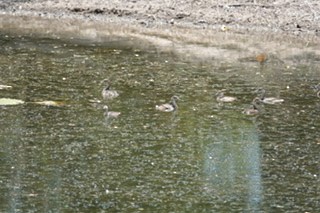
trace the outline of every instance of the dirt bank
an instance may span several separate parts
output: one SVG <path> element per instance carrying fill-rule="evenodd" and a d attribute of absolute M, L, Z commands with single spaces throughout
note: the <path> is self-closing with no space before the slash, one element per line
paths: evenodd
<path fill-rule="evenodd" d="M 59 31 L 91 38 L 98 39 L 111 34 L 116 35 L 138 37 L 166 47 L 171 47 L 175 44 L 175 49 L 200 56 L 232 58 L 234 55 L 221 51 L 221 48 L 242 50 L 247 53 L 243 56 L 264 52 L 275 54 L 290 54 L 299 52 L 303 47 L 304 51 L 312 50 L 318 53 L 320 37 L 320 2 L 316 0 L 232 0 L 117 0 L 104 1 L 100 0 L 57 0 L 53 1 L 41 0 L 1 0 L 0 5 L 0 13 L 2 17 L 0 23 L 2 29 L 17 28 L 46 32 L 59 35 Z M 219 45 L 219 52 L 215 48 Z M 208 46 L 212 47 L 209 51 Z"/>

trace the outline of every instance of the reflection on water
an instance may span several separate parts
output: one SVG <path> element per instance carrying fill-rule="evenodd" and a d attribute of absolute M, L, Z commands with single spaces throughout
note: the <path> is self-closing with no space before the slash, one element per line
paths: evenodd
<path fill-rule="evenodd" d="M 245 203 L 247 203 L 247 209 L 255 212 L 260 210 L 259 205 L 262 200 L 261 166 L 261 158 L 260 143 L 257 128 L 250 122 L 244 123 L 239 122 L 236 126 L 230 126 L 226 129 L 222 129 L 219 133 L 212 136 L 212 142 L 209 144 L 205 158 L 205 170 L 208 180 L 208 189 L 212 189 L 227 201 L 238 197 Z"/>
<path fill-rule="evenodd" d="M 276 212 L 280 211 L 313 212 L 319 209 L 319 146 L 320 142 L 319 125 L 319 100 L 310 86 L 320 82 L 317 62 L 295 66 L 269 62 L 262 65 L 254 62 L 234 64 L 220 62 L 204 63 L 190 63 L 179 60 L 173 55 L 162 53 L 156 50 L 120 49 L 114 43 L 98 44 L 74 43 L 42 39 L 35 41 L 31 39 L 1 36 L 0 65 L 1 83 L 13 88 L 0 90 L 0 97 L 20 99 L 28 102 L 39 101 L 64 101 L 66 106 L 45 106 L 28 103 L 22 105 L 1 107 L 0 160 L 0 212 L 63 212 L 67 211 L 86 212 L 112 211 L 155 212 Z M 264 87 L 270 95 L 285 98 L 283 105 L 262 105 L 258 116 L 247 116 L 240 113 L 254 99 L 256 87 Z M 114 100 L 93 104 L 91 100 L 101 100 L 101 79 L 110 78 L 113 87 L 121 94 Z M 178 112 L 168 113 L 157 111 L 154 105 L 167 102 L 173 94 L 179 96 Z M 219 105 L 214 96 L 220 89 L 226 89 L 226 93 L 238 98 L 238 102 Z M 103 105 L 108 105 L 110 111 L 122 112 L 120 116 L 111 120 L 105 118 Z"/>

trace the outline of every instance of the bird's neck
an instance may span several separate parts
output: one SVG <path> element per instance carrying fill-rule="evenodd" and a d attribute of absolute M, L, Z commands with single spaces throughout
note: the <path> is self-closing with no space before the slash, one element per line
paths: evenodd
<path fill-rule="evenodd" d="M 266 94 L 265 90 L 262 90 L 260 96 L 261 101 L 262 100 L 265 99 L 265 94 Z"/>
<path fill-rule="evenodd" d="M 222 92 L 218 93 L 218 97 L 217 95 L 218 98 L 223 98 L 224 97 L 224 93 Z"/>
<path fill-rule="evenodd" d="M 175 100 L 173 98 L 170 103 L 173 107 L 175 109 L 179 108 L 178 107 Z"/>

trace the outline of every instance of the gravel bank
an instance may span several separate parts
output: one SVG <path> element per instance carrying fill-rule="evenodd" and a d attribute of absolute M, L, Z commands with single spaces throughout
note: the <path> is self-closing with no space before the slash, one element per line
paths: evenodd
<path fill-rule="evenodd" d="M 272 53 L 279 52 L 279 45 L 288 55 L 288 52 L 311 49 L 316 52 L 319 48 L 320 34 L 320 1 L 316 0 L 203 0 L 112 0 L 105 1 L 99 0 L 57 0 L 53 1 L 43 0 L 1 0 L 0 5 L 0 13 L 2 17 L 0 23 L 1 27 L 7 29 L 14 26 L 23 28 L 27 25 L 35 31 L 47 28 L 50 32 L 65 31 L 79 33 L 78 29 L 82 29 L 86 25 L 86 31 L 79 32 L 95 39 L 104 34 L 112 34 L 136 36 L 164 46 L 171 46 L 172 42 L 181 44 L 209 46 L 237 44 L 237 48 L 249 50 L 250 54 L 262 52 Z M 210 57 L 218 57 L 222 52 L 207 51 Z M 18 17 L 24 17 L 20 22 Z M 204 53 L 202 48 L 198 53 Z M 24 18 L 29 16 L 30 20 Z M 193 47 L 190 52 L 194 51 Z"/>

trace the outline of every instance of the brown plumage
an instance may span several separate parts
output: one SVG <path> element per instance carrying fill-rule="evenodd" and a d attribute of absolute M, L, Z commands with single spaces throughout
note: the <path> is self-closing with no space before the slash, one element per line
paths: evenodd
<path fill-rule="evenodd" d="M 261 54 L 256 55 L 256 59 L 261 65 L 264 64 L 267 59 L 267 55 L 265 53 L 261 53 Z"/>
<path fill-rule="evenodd" d="M 244 112 L 241 113 L 248 115 L 255 115 L 259 113 L 259 110 L 257 105 L 260 103 L 260 98 L 256 97 L 257 98 L 254 98 L 250 106 L 248 106 L 250 107 L 242 111 Z"/>

